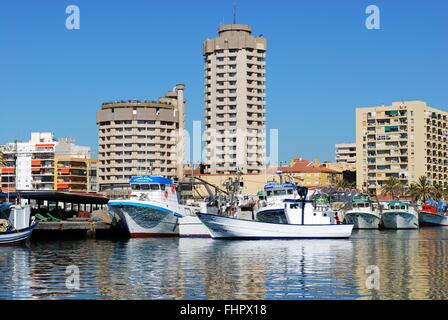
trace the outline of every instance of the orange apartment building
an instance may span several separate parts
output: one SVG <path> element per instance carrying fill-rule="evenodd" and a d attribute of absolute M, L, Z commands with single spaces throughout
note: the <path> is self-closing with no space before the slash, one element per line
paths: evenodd
<path fill-rule="evenodd" d="M 56 191 L 79 192 L 97 192 L 96 179 L 96 160 L 90 158 L 90 147 L 77 146 L 73 139 L 65 138 L 55 140 L 52 133 L 32 133 L 30 142 L 15 142 L 0 146 L 0 150 L 3 155 L 3 159 L 0 171 L 0 187 L 3 192 L 28 191 Z"/>

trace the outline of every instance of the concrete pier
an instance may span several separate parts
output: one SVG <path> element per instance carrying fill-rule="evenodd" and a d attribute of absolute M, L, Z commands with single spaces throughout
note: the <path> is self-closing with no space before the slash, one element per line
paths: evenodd
<path fill-rule="evenodd" d="M 50 222 L 40 222 L 33 232 L 33 239 L 48 238 L 54 238 L 54 237 L 62 239 L 71 238 L 94 238 L 98 236 L 112 236 L 115 232 L 111 225 L 104 222 L 86 221 L 80 220 L 82 221 L 72 221 Z"/>

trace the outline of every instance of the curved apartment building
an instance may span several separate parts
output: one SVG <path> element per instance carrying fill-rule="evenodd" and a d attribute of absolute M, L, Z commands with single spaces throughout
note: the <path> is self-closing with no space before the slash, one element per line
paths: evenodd
<path fill-rule="evenodd" d="M 157 101 L 124 101 L 103 103 L 101 109 L 97 114 L 97 123 L 99 127 L 98 172 L 99 190 L 103 191 L 129 188 L 129 180 L 132 176 L 150 173 L 171 178 L 181 178 L 183 174 L 183 148 L 182 135 L 179 135 L 179 129 L 184 129 L 184 116 L 185 104 L 184 91 L 186 87 L 182 84 L 178 84 L 175 88 Z"/>
<path fill-rule="evenodd" d="M 235 173 L 238 169 L 245 173 L 260 173 L 264 167 L 265 151 L 265 63 L 267 42 L 263 36 L 254 37 L 250 26 L 239 24 L 227 24 L 219 27 L 219 37 L 206 40 L 203 47 L 203 53 L 205 60 L 205 149 L 207 172 L 214 174 L 224 174 Z"/>

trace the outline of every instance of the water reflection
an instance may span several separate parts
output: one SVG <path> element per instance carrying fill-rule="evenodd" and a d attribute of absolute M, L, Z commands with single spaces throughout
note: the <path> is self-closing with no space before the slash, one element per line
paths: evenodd
<path fill-rule="evenodd" d="M 358 231 L 353 240 L 355 256 L 353 263 L 357 270 L 356 274 L 359 281 L 357 285 L 359 292 L 363 297 L 371 299 L 448 299 L 448 273 L 444 267 L 448 261 L 447 242 L 448 228 L 427 228 L 419 230 L 390 230 L 381 232 L 370 230 Z M 365 268 L 370 265 L 375 265 L 379 267 L 380 273 L 380 287 L 378 291 L 368 290 L 365 284 L 367 277 Z"/>
<path fill-rule="evenodd" d="M 126 241 L 66 241 L 34 243 L 31 248 L 0 248 L 0 299 L 64 299 L 68 298 L 87 299 L 444 299 L 448 298 L 448 248 L 448 228 L 430 228 L 420 230 L 382 231 L 356 231 L 350 240 L 247 241 L 222 241 L 207 239 L 133 239 Z M 70 290 L 65 287 L 66 269 L 70 265 L 78 265 L 81 277 L 79 290 Z M 369 290 L 366 286 L 366 268 L 370 265 L 377 265 L 380 270 L 380 290 Z"/>

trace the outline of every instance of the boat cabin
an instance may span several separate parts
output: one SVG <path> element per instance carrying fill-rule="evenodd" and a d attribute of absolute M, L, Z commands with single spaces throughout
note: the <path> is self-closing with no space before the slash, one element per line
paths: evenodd
<path fill-rule="evenodd" d="M 131 187 L 131 199 L 142 200 L 159 200 L 161 201 L 169 199 L 177 198 L 176 189 L 174 184 L 172 180 L 170 179 L 158 176 L 136 176 L 131 178 L 129 183 Z"/>
<path fill-rule="evenodd" d="M 392 201 L 388 203 L 388 210 L 408 210 L 410 203 L 409 202 L 399 201 Z"/>
<path fill-rule="evenodd" d="M 324 197 L 317 197 L 319 198 L 314 198 L 313 201 L 314 209 L 317 211 L 323 212 L 324 211 L 328 211 L 331 207 L 329 199 Z"/>
<path fill-rule="evenodd" d="M 270 200 L 292 198 L 296 195 L 297 195 L 297 187 L 295 184 L 291 183 L 282 183 L 284 184 L 276 183 L 267 183 L 264 188 L 266 199 L 266 200 Z"/>
<path fill-rule="evenodd" d="M 438 211 L 437 206 L 430 204 L 423 204 L 422 209 L 421 208 L 420 212 L 431 213 L 435 214 L 439 212 Z"/>
<path fill-rule="evenodd" d="M 309 225 L 330 224 L 334 224 L 335 222 L 334 212 L 330 210 L 324 211 L 319 211 L 315 210 L 314 201 L 293 199 L 285 199 L 283 203 L 284 204 L 283 208 L 279 208 L 265 209 L 257 213 L 257 221 L 270 223 L 287 224 L 304 224 Z"/>
<path fill-rule="evenodd" d="M 361 200 L 353 200 L 352 204 L 352 208 L 355 209 L 370 209 L 372 204 L 371 203 L 369 200 L 364 200 L 365 199 Z"/>

